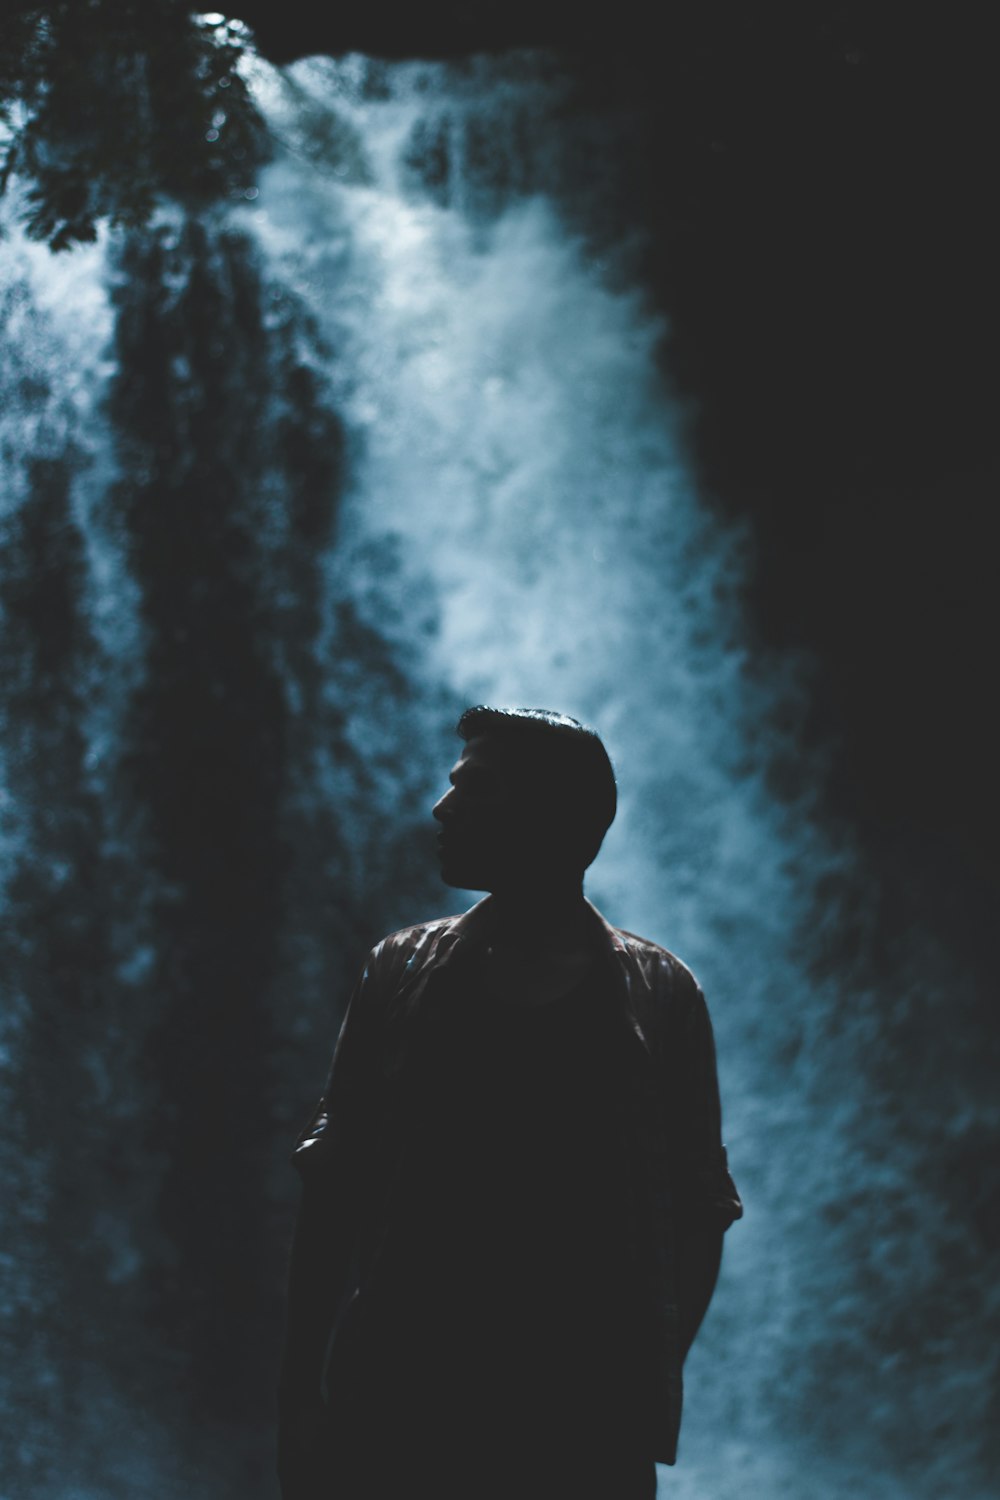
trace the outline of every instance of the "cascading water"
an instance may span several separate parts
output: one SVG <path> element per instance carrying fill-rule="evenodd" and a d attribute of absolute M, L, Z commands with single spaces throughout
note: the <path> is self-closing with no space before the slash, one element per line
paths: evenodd
<path fill-rule="evenodd" d="M 314 60 L 258 77 L 259 97 L 286 152 L 265 176 L 254 225 L 265 253 L 300 290 L 342 357 L 339 404 L 358 445 L 336 551 L 373 623 L 426 639 L 418 672 L 448 684 L 460 700 L 550 704 L 602 726 L 622 778 L 621 812 L 588 888 L 614 919 L 671 945 L 694 965 L 714 1003 L 727 1127 L 751 1208 L 731 1240 L 720 1299 L 690 1364 L 684 1460 L 669 1486 L 677 1495 L 801 1494 L 806 1469 L 811 1493 L 840 1494 L 857 1453 L 846 1433 L 857 1398 L 854 1369 L 872 1357 L 870 1323 L 837 1329 L 855 1309 L 858 1216 L 818 1231 L 814 1220 L 856 1175 L 861 1094 L 842 1096 L 872 997 L 855 971 L 853 998 L 811 976 L 802 931 L 818 923 L 816 892 L 834 888 L 854 857 L 814 825 L 823 767 L 813 764 L 812 791 L 780 802 L 769 790 L 774 761 L 793 758 L 801 696 L 790 661 L 757 672 L 748 658 L 735 595 L 745 561 L 741 535 L 708 518 L 685 468 L 682 422 L 656 368 L 661 327 L 638 291 L 622 287 L 543 189 L 568 189 L 558 139 L 546 149 L 545 122 L 566 81 L 539 56 L 447 68 Z M 879 1170 L 886 1196 L 917 1210 L 916 1163 L 902 1144 Z M 402 568 L 389 589 L 365 559 L 392 537 Z M 890 1261 L 901 1252 L 891 1224 L 880 1224 Z M 917 1398 L 933 1409 L 937 1394 L 928 1380 Z M 878 1493 L 898 1492 L 887 1473 Z"/>
<path fill-rule="evenodd" d="M 928 1214 L 915 1147 L 865 1073 L 860 1055 L 878 1009 L 857 953 L 816 977 L 855 856 L 817 823 L 818 762 L 809 792 L 775 796 L 774 764 L 793 756 L 802 696 L 794 663 L 749 660 L 738 603 L 746 538 L 709 516 L 685 465 L 684 426 L 657 367 L 663 329 L 610 250 L 569 226 L 561 206 L 576 190 L 565 140 L 547 137 L 565 79 L 549 58 L 528 56 L 456 66 L 309 60 L 282 72 L 253 63 L 251 80 L 277 146 L 252 206 L 221 215 L 185 249 L 167 221 L 159 283 L 179 302 L 199 274 L 229 311 L 219 340 L 238 338 L 246 305 L 260 318 L 248 340 L 272 382 L 231 443 L 227 474 L 246 464 L 247 523 L 224 548 L 257 547 L 260 681 L 283 678 L 283 744 L 298 781 L 274 814 L 312 856 L 302 828 L 316 808 L 337 827 L 341 847 L 329 876 L 363 896 L 369 884 L 402 922 L 448 909 L 410 874 L 414 906 L 383 896 L 394 872 L 377 863 L 394 819 L 416 824 L 420 797 L 446 770 L 445 720 L 473 700 L 551 706 L 595 722 L 605 736 L 621 777 L 621 811 L 587 887 L 609 918 L 677 950 L 701 977 L 715 1018 L 728 1143 L 748 1214 L 730 1235 L 718 1297 L 689 1364 L 680 1464 L 662 1483 L 676 1497 L 840 1497 L 849 1483 L 868 1496 L 979 1495 L 971 1432 L 977 1401 L 948 1376 L 946 1353 L 926 1356 L 912 1300 L 927 1296 L 941 1234 L 922 1261 L 911 1232 Z M 61 410 L 90 455 L 76 465 L 72 513 L 86 545 L 93 648 L 83 768 L 117 839 L 114 744 L 147 661 L 137 611 L 154 590 L 155 568 L 141 588 L 107 494 L 128 463 L 125 395 L 108 404 L 110 307 L 104 246 L 66 259 L 11 246 L 21 285 L 11 305 L 48 321 L 51 369 L 71 370 Z M 344 442 L 343 483 L 336 514 L 296 534 L 284 515 L 283 460 L 251 424 L 276 432 L 295 391 L 280 375 L 282 359 L 310 372 L 314 443 Z M 306 1012 L 323 1045 L 324 974 L 293 914 L 275 949 L 275 998 L 293 973 L 301 998 L 270 1024 L 294 1038 Z M 47 1488 L 52 1495 L 183 1491 L 165 1447 L 149 1437 L 114 1472 L 92 1459 L 93 1488 Z M 944 1410 L 953 1423 L 952 1470 L 908 1468 L 907 1437 Z M 156 913 L 123 939 L 119 910 L 118 980 L 140 985 L 156 945 Z M 106 1230 L 126 1282 L 143 1257 L 121 1251 L 128 1205 L 114 1202 Z M 314 616 L 289 615 L 300 574 L 315 589 Z M 196 388 L 188 354 L 172 353 L 173 392 Z M 301 1054 L 277 1088 L 302 1090 Z M 12 516 L 31 502 L 23 483 L 11 490 Z M 886 1374 L 905 1386 L 905 1399 L 885 1400 Z M 14 321 L 14 344 L 38 340 Z"/>

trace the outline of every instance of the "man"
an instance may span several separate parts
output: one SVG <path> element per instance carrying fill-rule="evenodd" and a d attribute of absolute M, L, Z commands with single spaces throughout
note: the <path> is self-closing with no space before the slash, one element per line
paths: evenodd
<path fill-rule="evenodd" d="M 648 1500 L 656 1494 L 656 1462 L 675 1462 L 683 1363 L 715 1288 L 725 1228 L 743 1213 L 722 1146 L 712 1029 L 701 991 L 689 971 L 666 949 L 610 926 L 583 895 L 583 876 L 616 812 L 616 781 L 604 746 L 592 730 L 556 712 L 476 707 L 458 722 L 464 748 L 435 811 L 442 878 L 451 886 L 491 893 L 468 912 L 394 933 L 375 947 L 351 997 L 323 1096 L 293 1155 L 305 1183 L 291 1263 L 286 1341 L 279 1392 L 279 1464 L 284 1500 L 385 1500 L 405 1493 L 445 1500 Z"/>

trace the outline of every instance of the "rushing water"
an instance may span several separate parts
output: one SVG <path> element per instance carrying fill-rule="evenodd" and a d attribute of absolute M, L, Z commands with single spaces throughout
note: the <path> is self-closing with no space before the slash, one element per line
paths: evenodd
<path fill-rule="evenodd" d="M 335 755 L 314 745 L 312 800 L 336 811 L 347 852 L 339 877 L 365 887 L 384 828 L 446 769 L 445 713 L 473 700 L 551 706 L 596 723 L 620 773 L 620 813 L 587 887 L 609 918 L 674 948 L 700 975 L 715 1018 L 728 1145 L 748 1215 L 730 1234 L 718 1296 L 689 1366 L 680 1462 L 661 1487 L 681 1500 L 841 1496 L 849 1483 L 868 1496 L 983 1495 L 975 1453 L 984 1351 L 970 1348 L 963 1374 L 944 1328 L 934 1346 L 913 1303 L 934 1298 L 935 1234 L 923 1260 L 912 1237 L 932 1209 L 920 1180 L 919 1148 L 862 1064 L 880 1009 L 858 951 L 828 960 L 842 890 L 855 878 L 856 853 L 818 820 L 822 763 L 801 765 L 794 795 L 775 770 L 793 760 L 804 695 L 800 662 L 749 659 L 738 588 L 749 561 L 745 535 L 713 518 L 694 489 L 685 460 L 684 423 L 659 370 L 664 329 L 613 247 L 585 233 L 586 213 L 600 216 L 602 183 L 574 184 L 571 154 L 554 124 L 567 82 L 547 59 L 527 56 L 446 68 L 312 59 L 282 72 L 254 64 L 254 86 L 276 142 L 276 159 L 234 222 L 251 236 L 262 289 L 289 288 L 297 301 L 292 335 L 344 437 L 343 485 L 335 520 L 309 553 L 317 591 L 316 704 L 336 702 L 343 745 L 371 759 L 373 779 L 346 787 Z M 136 583 L 104 497 L 123 461 L 107 434 L 112 314 L 104 246 L 58 259 L 12 241 L 6 251 L 13 348 L 34 349 L 47 371 L 45 443 L 81 447 L 71 511 L 84 542 L 96 674 L 82 704 L 86 774 L 105 807 L 114 807 L 115 738 L 142 671 Z M 365 641 L 378 639 L 407 676 L 409 707 L 365 684 L 365 660 L 339 626 L 346 603 Z M 148 1488 L 168 1446 L 146 1435 L 135 1454 L 64 1494 L 117 1494 L 130 1462 Z M 256 524 L 265 556 L 279 556 L 282 499 L 275 469 Z M 42 408 L 21 379 L 21 405 L 6 408 L 12 451 Z M 150 962 L 147 938 L 134 931 L 118 957 L 134 983 Z M 913 1429 L 950 1421 L 950 1463 L 928 1438 L 913 1461 Z M 107 1208 L 122 1281 L 136 1267 L 112 1207 Z M 399 898 L 400 921 L 431 915 L 423 886 L 412 910 Z M 290 715 L 310 710 L 288 667 Z M 31 499 L 20 479 L 7 497 L 13 515 Z M 897 1004 L 914 982 L 903 973 L 886 982 Z M 9 839 L 30 837 L 12 813 Z"/>

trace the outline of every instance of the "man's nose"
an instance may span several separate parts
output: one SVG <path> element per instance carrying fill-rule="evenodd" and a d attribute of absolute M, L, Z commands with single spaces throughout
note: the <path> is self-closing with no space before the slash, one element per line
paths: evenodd
<path fill-rule="evenodd" d="M 449 814 L 449 805 L 451 797 L 451 788 L 436 803 L 432 809 L 432 815 L 438 822 L 444 822 L 447 818 Z"/>

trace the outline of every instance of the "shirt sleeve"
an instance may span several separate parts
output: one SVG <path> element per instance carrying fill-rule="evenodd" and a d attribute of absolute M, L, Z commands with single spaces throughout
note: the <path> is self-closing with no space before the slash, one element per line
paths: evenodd
<path fill-rule="evenodd" d="M 322 1094 L 292 1149 L 292 1164 L 305 1182 L 323 1179 L 331 1182 L 360 1160 L 365 1143 L 371 1106 L 378 1076 L 374 1008 L 379 962 L 384 944 L 379 944 L 369 955 L 349 999 Z"/>
<path fill-rule="evenodd" d="M 673 1051 L 672 1088 L 676 1103 L 674 1123 L 677 1143 L 676 1189 L 682 1218 L 699 1227 L 715 1227 L 724 1230 L 743 1215 L 743 1205 L 728 1166 L 728 1158 L 721 1131 L 721 1110 L 713 1030 L 704 994 L 689 970 L 682 969 L 678 980 L 680 1004 Z"/>

